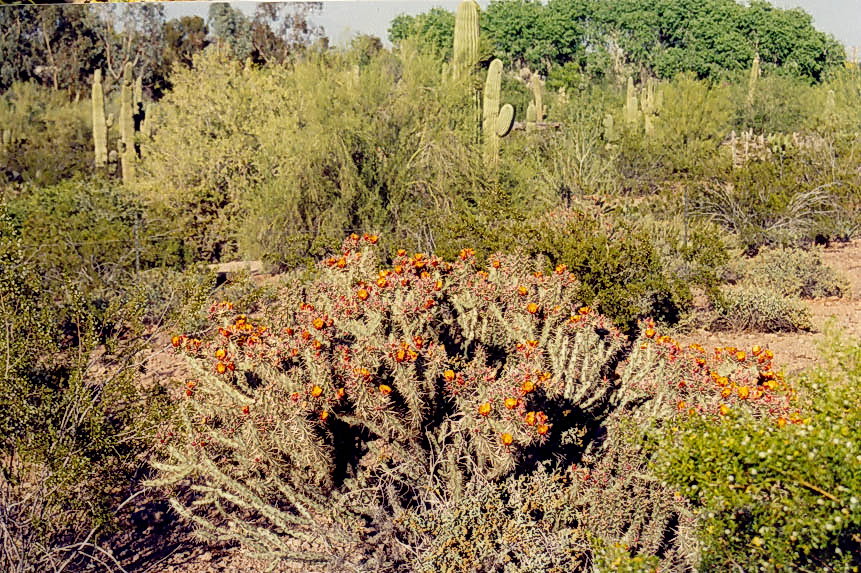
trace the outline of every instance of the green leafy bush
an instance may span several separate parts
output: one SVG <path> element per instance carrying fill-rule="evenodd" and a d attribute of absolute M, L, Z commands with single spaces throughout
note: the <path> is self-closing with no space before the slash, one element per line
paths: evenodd
<path fill-rule="evenodd" d="M 861 449 L 861 421 L 857 387 L 861 374 L 861 345 L 842 341 L 832 334 L 826 366 L 812 372 L 802 380 L 805 400 L 801 413 L 787 418 L 755 420 L 742 413 L 730 416 L 719 423 L 696 416 L 667 434 L 658 450 L 656 468 L 659 474 L 697 505 L 699 518 L 699 535 L 704 545 L 702 567 L 720 571 L 737 566 L 746 570 L 791 570 L 795 571 L 854 570 L 861 561 L 859 538 L 861 534 Z"/>

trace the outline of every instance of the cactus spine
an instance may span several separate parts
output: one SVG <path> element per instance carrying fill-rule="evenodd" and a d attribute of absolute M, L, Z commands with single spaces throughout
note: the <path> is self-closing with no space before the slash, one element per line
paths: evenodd
<path fill-rule="evenodd" d="M 108 159 L 107 140 L 107 122 L 105 117 L 104 96 L 101 74 L 101 69 L 95 71 L 92 86 L 92 118 L 95 166 L 99 170 L 105 167 Z"/>
<path fill-rule="evenodd" d="M 479 38 L 480 34 L 479 21 L 479 5 L 473 0 L 465 0 L 459 4 L 456 12 L 455 23 L 453 61 L 455 76 L 461 78 L 470 74 L 479 60 Z"/>
<path fill-rule="evenodd" d="M 121 92 L 121 101 L 119 125 L 121 138 L 120 153 L 120 159 L 123 179 L 124 183 L 131 183 L 134 178 L 135 149 L 134 140 L 134 115 L 132 103 L 133 94 L 132 75 L 132 63 L 125 63 Z"/>
<path fill-rule="evenodd" d="M 494 59 L 489 66 L 483 97 L 483 127 L 486 165 L 495 168 L 498 164 L 498 157 L 500 138 L 504 137 L 510 133 L 514 120 L 514 108 L 510 103 L 500 106 L 502 69 L 502 62 L 498 59 Z"/>

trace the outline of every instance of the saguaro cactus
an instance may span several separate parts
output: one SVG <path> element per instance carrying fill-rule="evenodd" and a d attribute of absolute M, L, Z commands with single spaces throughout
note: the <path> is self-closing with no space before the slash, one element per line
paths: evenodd
<path fill-rule="evenodd" d="M 641 98 L 641 109 L 643 113 L 645 134 L 650 135 L 653 133 L 655 120 L 659 114 L 660 108 L 662 104 L 662 92 L 656 88 L 657 81 L 653 78 L 649 78 L 647 82 Z"/>
<path fill-rule="evenodd" d="M 121 149 L 120 158 L 123 181 L 127 183 L 133 181 L 135 169 L 134 165 L 136 157 L 134 141 L 135 128 L 134 124 L 132 67 L 132 63 L 125 63 L 121 93 L 120 121 Z"/>
<path fill-rule="evenodd" d="M 95 71 L 92 86 L 92 113 L 93 135 L 95 162 L 95 166 L 100 169 L 105 167 L 108 159 L 107 140 L 107 122 L 105 117 L 104 98 L 104 94 L 101 76 L 101 69 Z"/>
<path fill-rule="evenodd" d="M 510 103 L 500 106 L 502 69 L 502 62 L 498 59 L 494 59 L 489 66 L 483 97 L 483 128 L 485 152 L 485 161 L 487 165 L 495 167 L 498 163 L 499 139 L 509 134 L 513 126 L 514 120 L 514 108 Z"/>
<path fill-rule="evenodd" d="M 543 82 L 537 74 L 533 73 L 530 80 L 536 117 L 535 122 L 543 122 L 545 117 L 543 101 Z"/>
<path fill-rule="evenodd" d="M 757 82 L 761 75 L 760 58 L 758 52 L 754 58 L 749 76 L 747 100 L 748 106 L 752 106 L 755 98 L 756 88 Z"/>
<path fill-rule="evenodd" d="M 469 75 L 474 69 L 479 57 L 479 38 L 480 34 L 479 21 L 479 5 L 473 0 L 464 0 L 458 7 L 456 11 L 454 37 L 453 68 L 456 77 L 463 77 Z"/>
<path fill-rule="evenodd" d="M 634 82 L 632 77 L 628 77 L 627 82 L 625 113 L 624 112 L 625 120 L 629 127 L 633 127 L 639 123 L 639 113 L 638 104 Z"/>

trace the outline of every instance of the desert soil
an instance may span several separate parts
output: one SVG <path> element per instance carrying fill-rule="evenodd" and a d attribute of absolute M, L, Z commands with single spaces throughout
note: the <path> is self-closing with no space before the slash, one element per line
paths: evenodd
<path fill-rule="evenodd" d="M 825 264 L 835 269 L 851 283 L 851 293 L 846 297 L 807 301 L 813 316 L 814 328 L 811 332 L 765 334 L 759 333 L 694 331 L 679 337 L 681 344 L 699 343 L 707 348 L 729 346 L 749 348 L 756 344 L 769 348 L 775 353 L 775 362 L 788 376 L 818 364 L 819 359 L 819 344 L 825 339 L 825 325 L 832 320 L 839 333 L 861 339 L 861 240 L 850 243 L 834 245 L 823 249 L 822 254 Z M 162 557 L 148 560 L 148 565 L 135 569 L 142 573 L 258 573 L 266 570 L 265 564 L 244 555 L 240 549 L 232 548 L 217 549 L 189 542 L 184 535 L 180 535 Z M 146 377 L 153 379 L 177 378 L 183 375 L 175 360 L 166 352 L 150 363 Z M 283 569 L 278 571 L 317 571 L 312 567 Z"/>

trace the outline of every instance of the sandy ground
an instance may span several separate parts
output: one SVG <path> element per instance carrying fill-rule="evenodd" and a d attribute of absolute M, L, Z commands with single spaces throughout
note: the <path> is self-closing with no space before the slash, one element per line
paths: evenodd
<path fill-rule="evenodd" d="M 861 240 L 846 244 L 839 244 L 823 249 L 822 254 L 824 264 L 833 268 L 850 282 L 852 292 L 847 297 L 812 300 L 806 302 L 812 313 L 814 327 L 811 332 L 783 333 L 709 332 L 701 329 L 678 338 L 684 344 L 697 342 L 708 348 L 732 345 L 741 348 L 749 348 L 756 344 L 769 348 L 775 353 L 775 364 L 781 366 L 785 374 L 791 375 L 817 364 L 820 359 L 819 346 L 824 339 L 826 324 L 832 321 L 837 330 L 847 336 L 861 339 Z"/>

